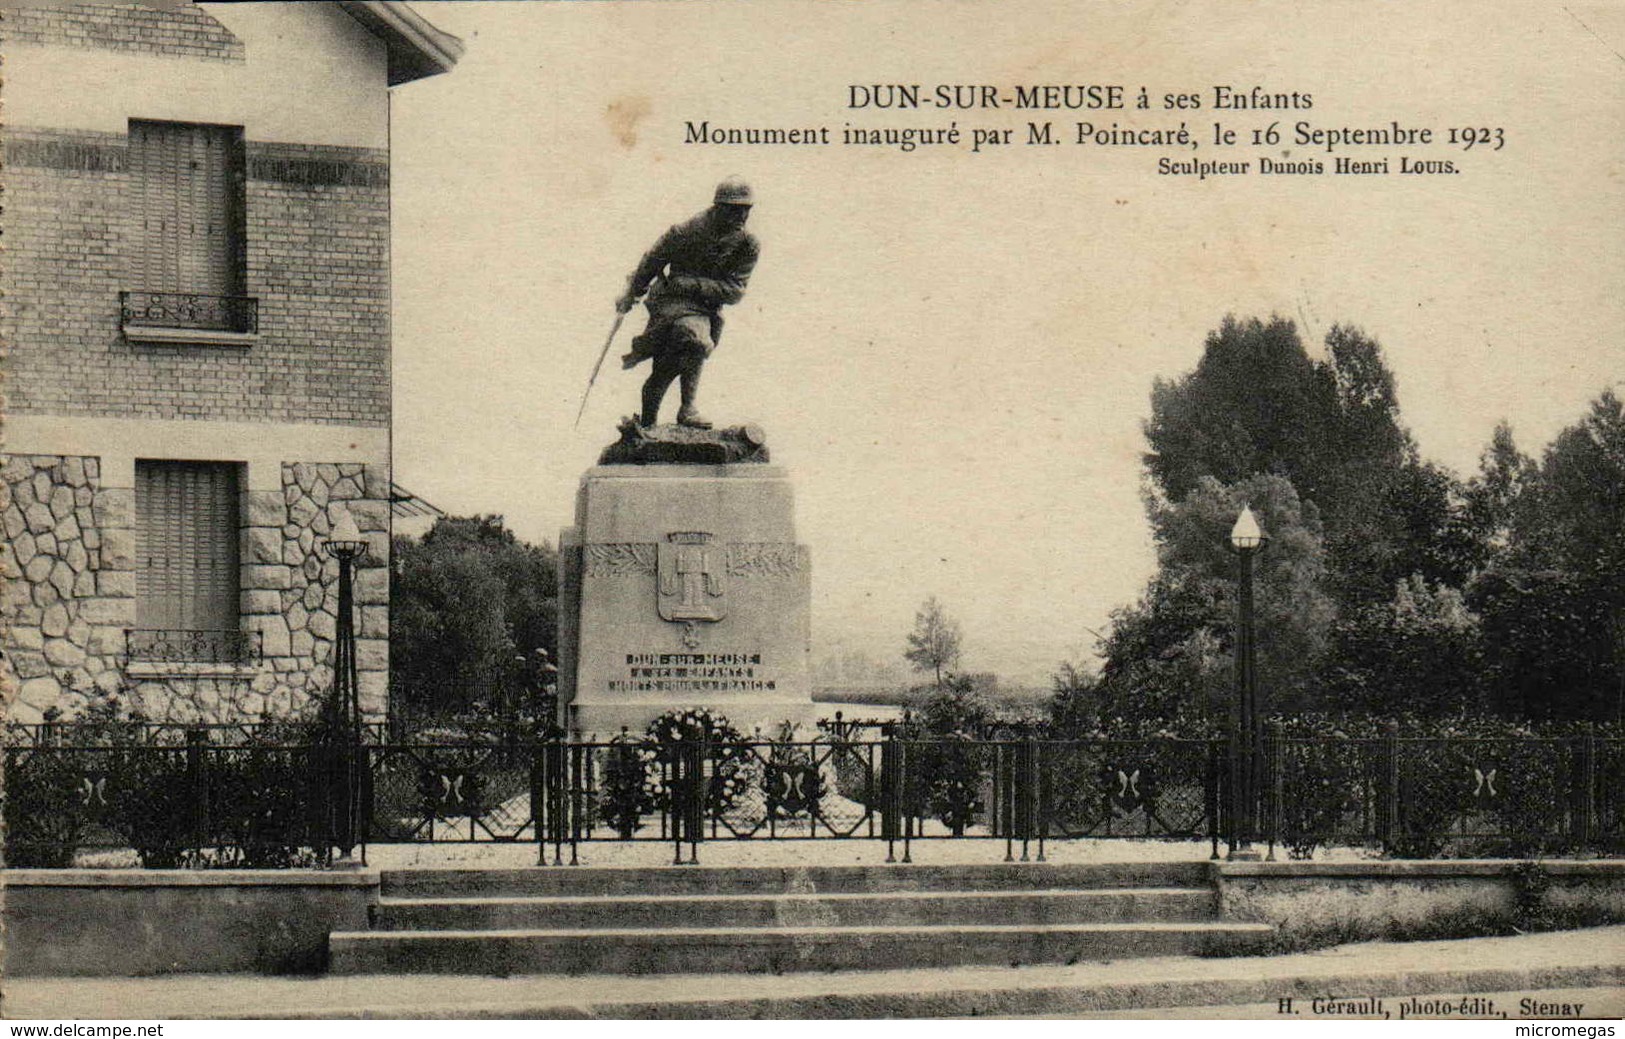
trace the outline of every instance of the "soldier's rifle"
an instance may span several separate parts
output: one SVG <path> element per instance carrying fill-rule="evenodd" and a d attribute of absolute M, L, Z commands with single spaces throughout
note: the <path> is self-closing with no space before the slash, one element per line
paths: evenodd
<path fill-rule="evenodd" d="M 617 333 L 626 316 L 626 311 L 617 310 L 616 316 L 601 352 L 596 361 L 583 396 L 575 421 L 574 426 L 579 427 L 580 419 L 584 413 L 588 398 Z"/>

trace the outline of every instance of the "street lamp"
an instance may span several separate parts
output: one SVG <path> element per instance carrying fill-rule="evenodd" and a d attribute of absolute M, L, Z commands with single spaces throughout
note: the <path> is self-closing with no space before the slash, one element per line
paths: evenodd
<path fill-rule="evenodd" d="M 340 505 L 330 536 L 323 545 L 323 551 L 338 562 L 338 614 L 336 618 L 333 689 L 325 710 L 325 727 L 329 756 L 328 838 L 330 847 L 336 846 L 343 857 L 348 858 L 358 841 L 361 802 L 360 763 L 360 716 L 355 634 L 353 616 L 353 574 L 356 563 L 367 554 L 368 547 L 347 507 Z"/>
<path fill-rule="evenodd" d="M 1239 560 L 1239 613 L 1235 652 L 1237 692 L 1237 704 L 1230 735 L 1231 763 L 1231 825 L 1228 843 L 1230 859 L 1257 858 L 1249 844 L 1255 834 L 1259 787 L 1258 764 L 1259 734 L 1256 707 L 1256 687 L 1253 576 L 1253 557 L 1266 546 L 1267 540 L 1249 506 L 1244 506 L 1231 531 L 1230 543 Z"/>

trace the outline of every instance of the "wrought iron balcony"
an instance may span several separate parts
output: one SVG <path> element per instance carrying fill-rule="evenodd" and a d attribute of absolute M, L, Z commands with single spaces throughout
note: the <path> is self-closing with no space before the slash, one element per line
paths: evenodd
<path fill-rule="evenodd" d="M 126 330 L 175 329 L 252 335 L 258 332 L 257 299 L 252 297 L 203 295 L 190 293 L 135 291 L 121 291 L 120 296 L 121 325 Z"/>
<path fill-rule="evenodd" d="M 133 662 L 249 664 L 259 661 L 262 654 L 261 633 L 256 631 L 163 629 L 126 629 L 126 657 Z"/>

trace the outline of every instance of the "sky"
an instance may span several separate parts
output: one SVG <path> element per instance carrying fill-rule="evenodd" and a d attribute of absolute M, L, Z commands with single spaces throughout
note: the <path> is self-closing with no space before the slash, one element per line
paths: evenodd
<path fill-rule="evenodd" d="M 1507 419 L 1525 451 L 1536 451 L 1625 373 L 1625 235 L 1625 5 L 1152 3 L 731 3 L 604 0 L 590 3 L 417 3 L 413 7 L 468 48 L 454 72 L 395 89 L 392 105 L 396 481 L 452 513 L 500 513 L 522 538 L 553 541 L 570 521 L 576 484 L 635 404 L 642 375 L 607 362 L 578 429 L 572 423 L 627 273 L 664 228 L 704 208 L 718 179 L 739 174 L 754 184 L 761 263 L 705 373 L 700 409 L 720 425 L 756 421 L 796 485 L 798 531 L 813 557 L 814 656 L 850 651 L 897 663 L 920 602 L 936 595 L 964 627 L 964 667 L 1041 685 L 1061 660 L 1088 660 L 1113 608 L 1135 600 L 1155 562 L 1142 502 L 1143 423 L 1153 382 L 1188 373 L 1224 315 L 1293 318 L 1314 352 L 1333 323 L 1357 325 L 1383 344 L 1407 422 L 1425 457 L 1470 473 L 1498 420 Z M 990 85 L 1117 84 L 1153 98 L 1152 111 L 877 110 L 849 108 L 854 85 Z M 686 122 L 723 127 L 904 127 L 1014 130 L 1005 147 L 763 146 L 684 144 Z M 1501 149 L 1337 147 L 1291 140 L 1300 119 L 1318 127 L 1487 127 L 1503 131 Z M 1075 145 L 1075 123 L 1176 129 L 1183 119 L 1200 147 Z M 1336 157 L 1451 160 L 1455 175 L 1332 176 Z M 1310 94 L 1309 111 L 1213 111 L 1214 86 Z M 1214 122 L 1249 133 L 1279 119 L 1281 147 L 1212 148 Z M 1162 159 L 1254 162 L 1246 176 L 1160 175 Z M 1327 175 L 1258 175 L 1258 158 L 1323 162 Z M 1061 144 L 1025 146 L 1027 121 L 1051 120 Z M 1201 110 L 1162 110 L 1164 94 L 1196 94 Z M 642 327 L 640 307 L 615 350 Z"/>

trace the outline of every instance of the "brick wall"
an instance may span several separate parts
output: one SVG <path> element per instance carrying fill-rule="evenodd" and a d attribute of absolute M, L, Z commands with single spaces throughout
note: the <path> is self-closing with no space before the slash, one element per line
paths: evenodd
<path fill-rule="evenodd" d="M 16 7 L 3 11 L 4 35 L 17 43 L 69 46 L 238 62 L 244 61 L 244 44 L 203 10 L 188 4 L 176 4 L 167 10 L 152 6 L 99 3 L 58 7 Z"/>
<path fill-rule="evenodd" d="M 260 339 L 249 347 L 131 345 L 119 330 L 118 292 L 147 288 L 132 281 L 132 243 L 139 228 L 130 199 L 126 138 L 121 134 L 12 128 L 6 142 L 7 245 L 11 306 L 0 319 L 0 334 L 9 344 L 8 406 L 19 413 L 387 426 L 389 419 L 389 233 L 387 152 L 371 149 L 247 142 L 247 294 L 260 300 Z"/>

